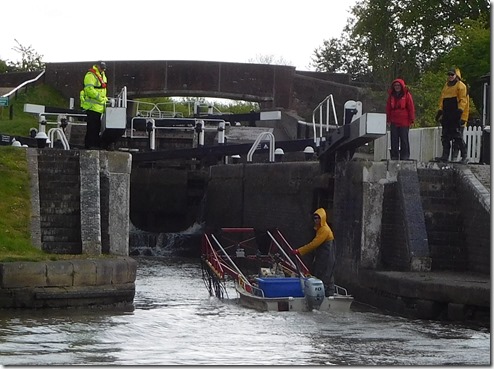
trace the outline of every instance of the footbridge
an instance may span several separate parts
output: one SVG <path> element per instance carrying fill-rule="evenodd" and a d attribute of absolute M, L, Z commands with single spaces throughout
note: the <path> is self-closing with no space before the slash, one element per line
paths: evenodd
<path fill-rule="evenodd" d="M 349 100 L 362 101 L 364 111 L 383 111 L 382 102 L 373 102 L 367 95 L 364 89 L 352 84 L 349 75 L 317 72 L 297 71 L 294 66 L 208 61 L 161 60 L 139 60 L 137 61 L 106 61 L 107 69 L 109 96 L 114 96 L 126 85 L 130 99 L 142 97 L 179 96 L 222 98 L 258 102 L 262 109 L 281 108 L 294 111 L 304 119 L 309 119 L 315 106 L 329 94 L 334 96 L 339 118 L 342 119 L 344 103 Z M 54 87 L 68 98 L 75 98 L 77 106 L 83 76 L 92 63 L 91 61 L 79 62 L 47 63 L 44 82 Z M 9 77 L 0 74 L 0 86 L 6 86 L 4 79 Z"/>

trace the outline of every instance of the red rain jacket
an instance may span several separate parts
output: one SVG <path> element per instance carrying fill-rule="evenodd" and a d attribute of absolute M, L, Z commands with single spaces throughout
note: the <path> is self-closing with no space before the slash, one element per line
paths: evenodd
<path fill-rule="evenodd" d="M 412 96 L 408 90 L 405 86 L 405 82 L 401 79 L 395 79 L 392 84 L 397 83 L 401 84 L 403 93 L 401 97 L 395 96 L 393 86 L 388 92 L 388 97 L 386 105 L 386 111 L 387 123 L 395 125 L 399 127 L 410 127 L 413 123 L 415 119 L 415 109 Z"/>

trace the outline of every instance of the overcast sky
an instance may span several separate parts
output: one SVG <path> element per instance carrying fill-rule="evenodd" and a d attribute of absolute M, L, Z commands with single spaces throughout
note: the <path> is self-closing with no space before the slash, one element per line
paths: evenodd
<path fill-rule="evenodd" d="M 12 49 L 17 46 L 15 40 L 25 47 L 31 46 L 42 58 L 44 62 L 89 61 L 102 60 L 190 60 L 236 62 L 259 61 L 259 56 L 270 56 L 287 64 L 296 66 L 297 70 L 315 70 L 310 65 L 314 50 L 322 45 L 324 40 L 334 37 L 339 38 L 349 16 L 349 9 L 357 0 L 248 0 L 244 1 L 224 0 L 143 0 L 137 1 L 107 0 L 86 2 L 67 0 L 12 0 L 1 2 L 2 14 L 0 44 L 0 60 L 20 61 L 21 55 Z"/>

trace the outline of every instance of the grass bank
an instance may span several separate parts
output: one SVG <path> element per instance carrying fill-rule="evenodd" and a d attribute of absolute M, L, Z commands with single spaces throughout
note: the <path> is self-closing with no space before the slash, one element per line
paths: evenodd
<path fill-rule="evenodd" d="M 49 255 L 32 246 L 30 235 L 30 220 L 31 212 L 29 176 L 27 164 L 27 157 L 25 149 L 8 146 L 0 146 L 0 257 L 0 261 L 31 260 L 37 260 L 49 258 Z"/>
<path fill-rule="evenodd" d="M 32 245 L 30 228 L 31 214 L 31 200 L 30 181 L 27 160 L 27 151 L 23 148 L 8 146 L 0 146 L 0 262 L 56 260 L 95 258 L 94 254 L 91 256 L 83 254 L 79 255 L 61 254 L 52 254 L 46 253 Z M 96 256 L 105 258 L 112 256 L 106 255 Z"/>
<path fill-rule="evenodd" d="M 26 149 L 9 146 L 0 146 L 0 262 L 13 261 L 34 261 L 66 258 L 68 256 L 48 254 L 34 247 L 31 242 L 30 225 L 31 210 L 29 173 L 27 163 Z M 0 133 L 15 136 L 29 136 L 29 130 L 33 127 L 38 127 L 38 121 L 36 115 L 23 112 L 24 104 L 28 103 L 64 107 L 64 99 L 53 89 L 46 85 L 38 85 L 19 93 L 11 102 L 13 110 L 13 119 L 10 119 L 10 107 L 0 108 Z"/>

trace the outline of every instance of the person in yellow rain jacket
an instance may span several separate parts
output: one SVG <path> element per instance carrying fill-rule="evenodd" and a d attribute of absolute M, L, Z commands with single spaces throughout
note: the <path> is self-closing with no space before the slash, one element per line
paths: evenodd
<path fill-rule="evenodd" d="M 97 149 L 101 147 L 101 142 L 100 135 L 102 120 L 102 116 L 106 109 L 107 95 L 107 78 L 105 73 L 106 67 L 106 62 L 100 61 L 91 67 L 86 73 L 84 77 L 83 88 L 80 93 L 81 108 L 85 111 L 87 116 L 86 123 L 87 123 L 85 139 L 85 149 Z"/>
<path fill-rule="evenodd" d="M 314 227 L 316 234 L 313 240 L 297 249 L 293 249 L 293 254 L 302 256 L 313 252 L 312 274 L 323 282 L 326 296 L 332 296 L 335 290 L 334 279 L 335 253 L 334 238 L 333 232 L 327 223 L 327 217 L 325 209 L 319 208 L 313 213 Z"/>
<path fill-rule="evenodd" d="M 461 134 L 462 119 L 468 109 L 468 98 L 466 85 L 461 80 L 461 71 L 457 68 L 448 70 L 448 79 L 442 90 L 439 102 L 439 109 L 436 115 L 436 121 L 440 122 L 442 126 L 442 131 L 441 140 L 443 148 L 442 157 L 436 158 L 440 161 L 448 161 L 452 141 L 457 145 L 461 153 L 461 163 L 467 163 L 467 152 L 466 145 Z"/>

